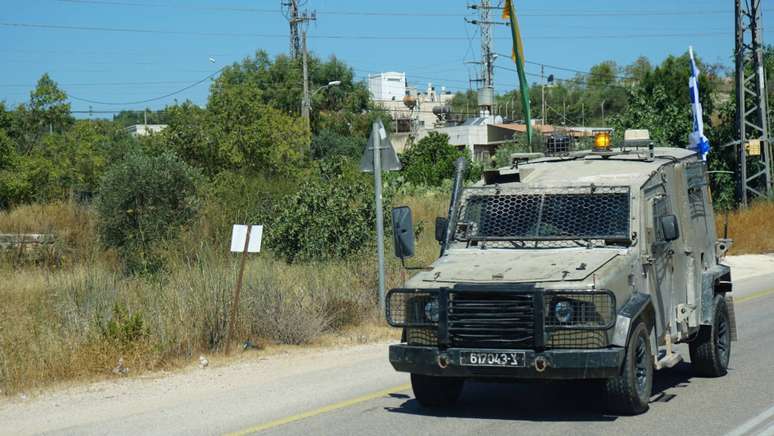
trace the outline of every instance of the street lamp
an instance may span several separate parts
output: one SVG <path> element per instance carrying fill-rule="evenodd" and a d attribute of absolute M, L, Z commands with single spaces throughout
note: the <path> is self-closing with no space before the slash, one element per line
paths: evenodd
<path fill-rule="evenodd" d="M 323 86 L 320 87 L 313 92 L 312 95 L 314 95 L 318 92 L 324 89 L 326 89 L 333 86 L 337 86 L 341 85 L 342 82 L 339 80 L 335 80 L 337 81 L 331 81 L 327 84 Z"/>
<path fill-rule="evenodd" d="M 302 103 L 302 115 L 306 120 L 308 127 L 310 124 L 311 102 L 311 97 L 315 95 L 319 91 L 329 88 L 333 86 L 338 86 L 342 83 L 339 79 L 334 81 L 331 81 L 327 84 L 320 87 L 315 90 L 310 94 L 304 96 Z M 305 86 L 305 92 L 308 92 L 307 88 Z"/>

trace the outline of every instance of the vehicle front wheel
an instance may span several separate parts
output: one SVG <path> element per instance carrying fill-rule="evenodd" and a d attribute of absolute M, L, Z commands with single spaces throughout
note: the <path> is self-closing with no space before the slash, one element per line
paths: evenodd
<path fill-rule="evenodd" d="M 606 381 L 606 388 L 608 409 L 612 412 L 624 415 L 633 415 L 642 413 L 648 410 L 650 397 L 652 392 L 653 376 L 653 360 L 648 330 L 646 324 L 640 321 L 633 330 L 630 337 L 621 374 Z"/>
<path fill-rule="evenodd" d="M 730 358 L 731 344 L 731 325 L 726 302 L 722 295 L 716 295 L 714 303 L 714 315 L 711 325 L 702 325 L 696 338 L 689 345 L 691 364 L 697 374 L 708 377 L 718 377 L 726 374 Z"/>
<path fill-rule="evenodd" d="M 429 376 L 411 373 L 411 380 L 412 389 L 417 400 L 423 407 L 448 407 L 454 405 L 458 400 L 464 385 L 464 379 L 460 378 Z"/>

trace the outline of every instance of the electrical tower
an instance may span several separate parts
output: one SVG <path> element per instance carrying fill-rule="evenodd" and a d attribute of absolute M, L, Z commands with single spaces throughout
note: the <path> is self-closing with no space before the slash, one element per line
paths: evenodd
<path fill-rule="evenodd" d="M 479 4 L 468 5 L 468 8 L 478 11 L 479 19 L 471 20 L 466 20 L 468 23 L 479 26 L 481 38 L 481 76 L 473 81 L 479 83 L 478 94 L 478 104 L 481 111 L 487 111 L 491 114 L 494 103 L 494 64 L 495 56 L 492 49 L 492 39 L 491 26 L 497 24 L 506 24 L 490 20 L 490 11 L 501 8 L 491 6 L 489 0 L 481 0 Z"/>
<path fill-rule="evenodd" d="M 737 194 L 742 205 L 747 206 L 750 197 L 762 197 L 774 193 L 772 182 L 772 147 L 769 134 L 767 99 L 763 53 L 764 49 L 762 37 L 762 0 L 735 0 L 736 15 L 736 117 L 738 140 L 733 143 L 737 145 Z"/>
<path fill-rule="evenodd" d="M 483 89 L 493 89 L 493 58 L 491 46 L 492 42 L 490 17 L 489 0 L 482 0 L 479 12 L 480 19 L 479 23 L 481 35 L 482 76 L 483 81 L 482 86 Z M 491 102 L 487 102 L 490 110 L 491 108 Z M 478 105 L 483 106 L 481 100 Z"/>

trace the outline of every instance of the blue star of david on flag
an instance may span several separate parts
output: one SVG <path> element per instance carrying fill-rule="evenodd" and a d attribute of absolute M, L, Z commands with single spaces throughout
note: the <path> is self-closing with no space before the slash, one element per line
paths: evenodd
<path fill-rule="evenodd" d="M 702 159 L 706 161 L 707 155 L 710 150 L 710 145 L 708 140 L 704 134 L 703 113 L 702 105 L 699 100 L 699 76 L 700 72 L 696 65 L 692 47 L 689 47 L 689 51 L 691 64 L 691 75 L 689 79 L 690 98 L 691 102 L 693 119 L 693 126 L 691 134 L 689 136 L 689 149 L 695 150 Z"/>

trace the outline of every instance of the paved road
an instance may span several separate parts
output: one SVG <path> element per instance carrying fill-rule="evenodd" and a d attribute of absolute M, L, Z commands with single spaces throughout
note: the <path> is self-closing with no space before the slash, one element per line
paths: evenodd
<path fill-rule="evenodd" d="M 722 379 L 693 378 L 688 363 L 657 373 L 654 400 L 648 413 L 637 417 L 606 416 L 599 405 L 603 403 L 600 393 L 589 392 L 586 385 L 575 383 L 546 385 L 538 384 L 497 385 L 493 384 L 467 384 L 459 405 L 441 414 L 423 411 L 412 397 L 407 375 L 394 372 L 387 361 L 386 344 L 360 346 L 341 350 L 298 353 L 225 367 L 191 371 L 166 377 L 110 381 L 48 394 L 26 401 L 0 403 L 0 434 L 221 434 L 230 432 L 292 435 L 471 434 L 644 434 L 719 435 L 743 429 L 736 434 L 774 434 L 774 291 L 774 274 L 736 282 L 736 309 L 740 341 L 734 343 L 730 373 Z"/>
<path fill-rule="evenodd" d="M 729 374 L 723 378 L 713 379 L 693 377 L 689 363 L 683 363 L 674 368 L 658 372 L 655 379 L 654 400 L 648 413 L 633 418 L 606 415 L 600 405 L 605 402 L 599 392 L 589 392 L 589 386 L 582 383 L 509 385 L 477 383 L 466 385 L 459 405 L 444 413 L 434 413 L 421 409 L 408 390 L 393 392 L 375 399 L 286 424 L 277 421 L 278 426 L 265 430 L 266 434 L 299 435 L 322 434 L 394 434 L 404 431 L 408 434 L 434 435 L 467 434 L 529 434 L 552 435 L 583 434 L 595 435 L 616 434 L 672 434 L 689 435 L 758 434 L 774 435 L 774 294 L 762 292 L 774 288 L 774 276 L 765 276 L 738 283 L 736 311 L 740 340 L 734 343 Z M 687 346 L 679 349 L 687 359 Z"/>

